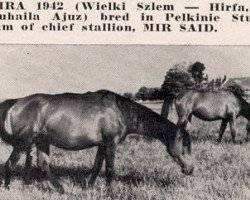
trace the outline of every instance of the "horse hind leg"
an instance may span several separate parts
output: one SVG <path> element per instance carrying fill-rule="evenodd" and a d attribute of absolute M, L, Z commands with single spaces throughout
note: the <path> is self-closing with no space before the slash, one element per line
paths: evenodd
<path fill-rule="evenodd" d="M 47 141 L 40 138 L 36 143 L 37 151 L 37 164 L 41 172 L 45 173 L 46 179 L 47 177 L 49 181 L 56 190 L 60 193 L 64 193 L 64 189 L 63 188 L 59 182 L 57 177 L 51 172 L 49 165 L 50 146 L 50 145 Z"/>
<path fill-rule="evenodd" d="M 5 177 L 4 175 L 5 186 L 8 190 L 9 188 L 9 186 L 12 174 L 12 171 L 20 159 L 21 157 L 21 150 L 19 148 L 15 147 L 14 148 L 9 158 L 5 164 Z"/>
<path fill-rule="evenodd" d="M 106 151 L 105 147 L 100 146 L 97 151 L 96 157 L 95 160 L 94 165 L 90 179 L 88 183 L 89 186 L 93 186 L 98 175 L 101 169 L 105 156 L 105 151 Z"/>

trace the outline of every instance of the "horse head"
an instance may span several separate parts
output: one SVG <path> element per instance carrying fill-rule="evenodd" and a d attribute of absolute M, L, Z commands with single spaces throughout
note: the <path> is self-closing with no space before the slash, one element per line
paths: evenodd
<path fill-rule="evenodd" d="M 188 175 L 192 174 L 194 168 L 193 165 L 191 165 L 187 164 L 183 156 L 184 155 L 188 153 L 189 155 L 191 152 L 191 141 L 188 133 L 183 128 L 179 127 L 179 128 L 174 129 L 170 135 L 168 142 L 167 149 L 168 152 L 174 159 L 182 168 L 182 173 Z"/>

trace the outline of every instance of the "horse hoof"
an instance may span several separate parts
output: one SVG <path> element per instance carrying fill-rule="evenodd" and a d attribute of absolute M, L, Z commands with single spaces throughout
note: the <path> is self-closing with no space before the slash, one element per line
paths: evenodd
<path fill-rule="evenodd" d="M 192 154 L 191 149 L 192 148 L 184 148 L 182 154 L 183 155 L 191 155 Z"/>
<path fill-rule="evenodd" d="M 182 169 L 182 173 L 184 173 L 186 175 L 191 175 L 193 173 L 194 167 L 195 166 L 192 165 L 185 167 Z"/>
<path fill-rule="evenodd" d="M 0 187 L 4 184 L 4 180 L 0 178 Z"/>
<path fill-rule="evenodd" d="M 90 180 L 89 182 L 88 180 L 87 186 L 89 187 L 93 187 L 94 183 L 94 181 Z"/>
<path fill-rule="evenodd" d="M 61 195 L 65 193 L 65 190 L 63 188 L 59 188 L 61 189 L 58 189 L 59 194 L 61 194 Z"/>
<path fill-rule="evenodd" d="M 6 187 L 5 185 L 5 190 L 10 190 L 9 185 L 7 185 Z"/>
<path fill-rule="evenodd" d="M 233 141 L 233 144 L 241 144 L 239 145 L 243 144 L 243 141 Z"/>
<path fill-rule="evenodd" d="M 238 142 L 240 145 L 244 143 L 243 141 L 240 141 Z"/>
<path fill-rule="evenodd" d="M 32 183 L 32 181 L 30 180 L 27 181 L 26 179 L 24 182 L 25 185 L 31 185 Z"/>
<path fill-rule="evenodd" d="M 27 186 L 28 185 L 32 184 L 32 180 L 29 178 L 24 178 L 24 182 Z"/>

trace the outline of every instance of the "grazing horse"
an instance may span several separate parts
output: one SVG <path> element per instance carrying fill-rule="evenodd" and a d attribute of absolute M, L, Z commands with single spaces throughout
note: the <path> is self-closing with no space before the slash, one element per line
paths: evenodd
<path fill-rule="evenodd" d="M 14 100 L 7 100 L 0 104 L 0 136 L 4 142 L 11 144 L 14 148 L 10 156 L 5 165 L 5 186 L 8 187 L 11 176 L 11 171 L 18 161 L 22 153 L 26 151 L 26 165 L 29 169 L 32 160 L 30 153 L 32 144 L 36 145 L 38 156 L 37 165 L 46 173 L 50 181 L 56 185 L 55 181 L 49 168 L 48 159 L 50 152 L 50 145 L 69 150 L 80 150 L 96 146 L 98 146 L 97 154 L 95 160 L 92 174 L 89 181 L 89 185 L 93 185 L 105 159 L 106 163 L 106 182 L 110 184 L 113 176 L 113 171 L 115 152 L 117 144 L 123 141 L 127 135 L 133 133 L 158 139 L 165 145 L 168 152 L 182 169 L 182 173 L 191 174 L 193 170 L 193 166 L 187 164 L 183 157 L 183 146 L 189 146 L 190 142 L 184 137 L 188 133 L 183 129 L 183 134 L 177 134 L 178 129 L 176 125 L 146 107 L 114 93 L 106 90 L 101 90 L 96 92 L 90 92 L 83 94 L 77 94 L 67 93 L 54 95 L 42 94 L 37 94 Z"/>
<path fill-rule="evenodd" d="M 175 100 L 175 104 L 178 117 L 178 121 L 177 125 L 185 128 L 188 122 L 192 122 L 191 121 L 192 114 L 193 115 L 203 120 L 207 121 L 222 120 L 221 127 L 219 133 L 218 142 L 221 142 L 224 133 L 227 125 L 229 122 L 233 142 L 236 142 L 235 137 L 236 139 L 235 121 L 237 117 L 241 115 L 241 116 L 245 117 L 248 121 L 246 128 L 247 130 L 247 136 L 246 140 L 250 140 L 250 104 L 240 96 L 232 92 L 227 90 L 223 90 L 208 92 L 203 92 L 199 91 L 189 90 L 190 91 L 185 91 L 179 94 Z M 161 115 L 168 118 L 169 108 L 173 99 L 167 97 L 164 102 Z"/>

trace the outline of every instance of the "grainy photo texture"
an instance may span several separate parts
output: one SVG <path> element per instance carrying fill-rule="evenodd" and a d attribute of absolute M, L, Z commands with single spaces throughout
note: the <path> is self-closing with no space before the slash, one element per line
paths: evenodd
<path fill-rule="evenodd" d="M 250 199 L 250 156 L 249 151 L 250 129 L 250 67 L 250 48 L 246 46 L 168 46 L 146 45 L 0 45 L 1 64 L 0 109 L 0 176 L 0 199 L 8 200 L 69 199 L 146 199 L 175 199 L 179 200 L 208 199 Z"/>

